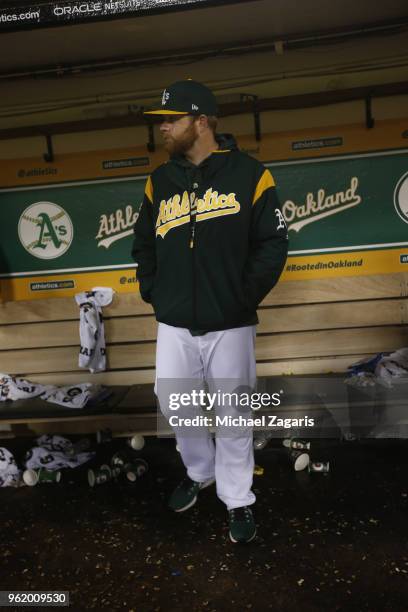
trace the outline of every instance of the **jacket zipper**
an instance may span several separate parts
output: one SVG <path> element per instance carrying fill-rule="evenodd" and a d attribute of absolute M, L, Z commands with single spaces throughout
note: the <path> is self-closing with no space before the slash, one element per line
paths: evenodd
<path fill-rule="evenodd" d="M 192 258 L 192 267 L 193 293 L 192 297 L 193 313 L 193 330 L 198 328 L 197 320 L 196 305 L 196 283 L 195 248 L 195 237 L 196 215 L 196 192 L 198 185 L 195 181 L 192 186 L 190 182 L 189 194 L 190 198 L 190 236 L 189 247 L 191 252 Z M 194 190 L 192 193 L 192 187 Z M 194 196 L 194 199 L 191 197 Z"/>
<path fill-rule="evenodd" d="M 195 191 L 192 194 L 190 191 L 190 241 L 189 245 L 190 249 L 194 248 L 195 231 L 196 221 L 196 196 Z M 193 188 L 197 189 L 196 188 L 197 183 L 193 183 Z M 192 195 L 194 195 L 194 199 L 192 202 Z"/>

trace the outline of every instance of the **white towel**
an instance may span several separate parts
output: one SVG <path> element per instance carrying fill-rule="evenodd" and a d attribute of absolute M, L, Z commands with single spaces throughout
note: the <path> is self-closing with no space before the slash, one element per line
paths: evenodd
<path fill-rule="evenodd" d="M 45 468 L 50 471 L 54 471 L 63 468 L 73 468 L 85 463 L 95 456 L 95 452 L 83 452 L 72 456 L 66 453 L 72 448 L 72 442 L 62 436 L 45 434 L 39 437 L 36 441 L 37 446 L 34 447 L 26 453 L 24 463 L 27 469 Z"/>
<path fill-rule="evenodd" d="M 9 400 L 13 401 L 33 398 L 38 397 L 43 400 L 69 408 L 83 408 L 87 403 L 89 399 L 97 395 L 101 392 L 102 386 L 89 383 L 81 383 L 74 385 L 65 386 L 43 385 L 35 383 L 25 379 L 13 377 L 6 374 L 0 374 L 0 401 L 4 401 Z"/>
<path fill-rule="evenodd" d="M 69 408 L 83 408 L 91 397 L 95 394 L 95 392 L 100 390 L 100 386 L 89 383 L 84 383 L 75 385 L 62 387 L 50 387 L 41 397 L 50 403 L 54 403 Z"/>
<path fill-rule="evenodd" d="M 387 385 L 391 387 L 395 378 L 408 377 L 408 348 L 402 348 L 382 358 L 375 368 L 375 376 L 379 379 L 383 380 Z"/>
<path fill-rule="evenodd" d="M 34 383 L 25 379 L 11 376 L 9 375 L 0 373 L 0 401 L 25 399 L 40 396 L 46 389 L 46 387 L 40 384 Z"/>
<path fill-rule="evenodd" d="M 92 373 L 106 370 L 106 350 L 104 329 L 102 307 L 111 303 L 114 291 L 110 288 L 102 287 L 96 287 L 89 291 L 76 294 L 75 299 L 80 308 L 80 325 L 79 329 L 80 337 L 80 350 L 78 363 L 80 368 L 88 368 Z"/>
<path fill-rule="evenodd" d="M 0 487 L 8 487 L 6 486 L 18 487 L 22 485 L 21 475 L 21 471 L 18 467 L 14 458 L 11 452 L 6 448 L 2 447 L 0 450 Z"/>

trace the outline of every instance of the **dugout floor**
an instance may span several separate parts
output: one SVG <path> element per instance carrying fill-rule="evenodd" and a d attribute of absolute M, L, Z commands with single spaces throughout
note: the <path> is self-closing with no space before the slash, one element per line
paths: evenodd
<path fill-rule="evenodd" d="M 141 454 L 149 463 L 150 471 L 136 486 L 110 483 L 90 489 L 84 472 L 73 472 L 60 483 L 1 490 L 0 577 L 2 590 L 70 590 L 71 610 L 102 609 L 142 612 L 169 611 L 274 610 L 278 612 L 345 610 L 408 610 L 408 443 L 368 443 L 318 442 L 325 446 L 314 455 L 330 460 L 331 473 L 327 476 L 293 471 L 284 455 L 271 448 L 256 453 L 256 462 L 265 468 L 264 475 L 255 477 L 254 489 L 258 499 L 255 508 L 259 534 L 255 542 L 247 546 L 233 545 L 227 537 L 226 512 L 213 487 L 203 491 L 198 504 L 185 514 L 176 515 L 166 509 L 166 497 L 184 472 L 173 440 L 149 439 Z M 31 445 L 28 439 L 1 442 L 18 456 Z M 114 444 L 101 449 L 101 459 L 110 457 L 124 442 L 117 439 Z"/>

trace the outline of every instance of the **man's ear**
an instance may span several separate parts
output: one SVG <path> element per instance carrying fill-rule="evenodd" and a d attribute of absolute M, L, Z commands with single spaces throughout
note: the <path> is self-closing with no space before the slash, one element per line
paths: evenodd
<path fill-rule="evenodd" d="M 199 128 L 201 132 L 209 128 L 208 121 L 208 117 L 205 115 L 199 115 L 196 120 Z"/>

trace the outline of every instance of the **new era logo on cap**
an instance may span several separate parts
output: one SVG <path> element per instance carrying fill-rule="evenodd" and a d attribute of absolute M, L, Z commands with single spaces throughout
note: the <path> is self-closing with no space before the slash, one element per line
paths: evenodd
<path fill-rule="evenodd" d="M 168 101 L 170 96 L 169 91 L 168 93 L 166 89 L 163 91 L 162 100 L 162 106 L 165 106 L 167 102 Z"/>
<path fill-rule="evenodd" d="M 216 100 L 214 94 L 204 85 L 198 82 L 191 80 L 177 81 L 162 91 L 161 106 L 154 110 L 145 112 L 145 114 L 178 114 L 183 115 L 188 114 L 197 115 L 204 114 L 210 116 L 216 116 L 218 112 Z"/>

